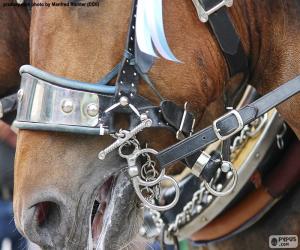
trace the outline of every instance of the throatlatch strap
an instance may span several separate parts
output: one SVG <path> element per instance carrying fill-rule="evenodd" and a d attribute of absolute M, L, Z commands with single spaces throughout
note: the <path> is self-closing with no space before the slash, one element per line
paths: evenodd
<path fill-rule="evenodd" d="M 217 122 L 214 126 L 210 126 L 200 131 L 180 142 L 160 152 L 156 156 L 161 168 L 164 168 L 199 151 L 219 139 L 218 134 L 223 136 L 224 138 L 228 135 L 232 136 L 240 131 L 240 125 L 241 121 L 243 127 L 253 121 L 262 115 L 299 92 L 300 92 L 300 76 L 298 76 L 258 99 L 250 104 L 247 105 L 234 113 L 232 111 L 217 120 Z"/>
<path fill-rule="evenodd" d="M 210 15 L 208 19 L 213 32 L 216 37 L 227 63 L 231 77 L 239 73 L 243 73 L 248 77 L 248 59 L 246 55 L 240 39 L 228 14 L 226 5 L 222 7 L 222 8 Z M 201 0 L 203 6 L 205 10 L 208 10 L 222 2 L 224 0 Z"/>

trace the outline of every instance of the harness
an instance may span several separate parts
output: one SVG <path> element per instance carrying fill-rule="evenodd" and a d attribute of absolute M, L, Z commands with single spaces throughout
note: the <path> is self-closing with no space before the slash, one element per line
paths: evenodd
<path fill-rule="evenodd" d="M 176 180 L 165 174 L 166 168 L 179 161 L 183 162 L 197 178 L 202 181 L 201 190 L 207 190 L 214 197 L 231 196 L 233 191 L 241 189 L 242 185 L 238 180 L 239 175 L 231 163 L 229 148 L 232 138 L 259 119 L 272 109 L 296 94 L 300 91 L 300 75 L 265 95 L 237 110 L 233 109 L 213 122 L 211 126 L 194 133 L 195 118 L 193 114 L 184 107 L 180 107 L 175 103 L 162 97 L 147 74 L 154 62 L 154 58 L 141 52 L 136 42 L 135 21 L 138 0 L 133 0 L 133 5 L 125 52 L 121 61 L 101 80 L 94 84 L 71 80 L 56 76 L 38 69 L 29 65 L 22 66 L 20 70 L 21 77 L 21 86 L 17 95 L 1 99 L 0 111 L 4 114 L 14 109 L 16 97 L 18 101 L 18 113 L 14 125 L 21 129 L 65 132 L 95 135 L 110 135 L 116 138 L 115 142 L 99 152 L 98 158 L 103 161 L 113 150 L 118 150 L 120 156 L 128 161 L 128 172 L 132 180 L 137 195 L 145 205 L 153 211 L 165 211 L 174 207 L 179 200 L 180 188 Z M 236 91 L 236 95 L 247 87 L 248 71 L 248 60 L 239 37 L 228 15 L 227 8 L 233 5 L 233 0 L 193 0 L 201 22 L 208 22 L 218 42 L 227 64 L 230 77 L 242 73 L 244 77 L 242 87 Z M 164 128 L 172 131 L 179 142 L 159 152 L 153 149 L 142 147 L 136 137 L 138 133 L 147 128 Z M 140 95 L 138 89 L 140 78 L 148 85 L 161 101 L 159 105 L 154 105 L 146 98 Z M 160 204 L 160 183 L 166 180 L 173 184 L 174 195 L 168 204 Z M 127 115 L 129 122 L 129 129 L 116 129 L 115 119 L 120 113 Z M 216 141 L 223 142 L 222 154 L 209 154 L 203 150 Z M 222 187 L 216 189 L 212 187 L 212 182 L 216 175 L 222 173 L 226 174 L 227 178 Z M 166 231 L 176 234 L 176 230 L 170 228 Z M 116 77 L 115 85 L 109 84 Z"/>

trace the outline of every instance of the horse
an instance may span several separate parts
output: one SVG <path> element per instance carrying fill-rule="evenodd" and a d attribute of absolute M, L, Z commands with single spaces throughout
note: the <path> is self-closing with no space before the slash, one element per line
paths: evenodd
<path fill-rule="evenodd" d="M 6 8 L 2 5 L 8 1 L 0 1 L 1 8 L 0 23 L 1 27 L 0 44 L 0 99 L 5 96 L 12 94 L 19 88 L 20 78 L 17 68 L 24 64 L 29 62 L 29 29 L 30 17 L 28 11 L 22 8 L 14 7 Z M 13 166 L 16 143 L 16 133 L 10 129 L 10 123 L 15 119 L 15 112 L 4 117 L 4 121 L 0 120 L 0 149 L 1 181 L 0 193 L 1 201 L 1 223 L 0 244 L 4 246 L 4 238 L 11 240 L 11 249 L 23 248 L 26 243 L 22 240 L 21 236 L 16 230 L 15 225 L 12 221 L 12 206 L 13 184 Z"/>
<path fill-rule="evenodd" d="M 92 136 L 63 133 L 20 130 L 18 136 L 17 151 L 15 165 L 14 211 L 16 224 L 22 234 L 45 249 L 82 249 L 94 247 L 98 249 L 119 249 L 135 246 L 139 240 L 138 232 L 142 221 L 142 211 L 127 174 L 119 169 L 126 168 L 126 163 L 113 151 L 103 162 L 97 159 L 98 152 L 112 142 L 112 138 L 105 136 L 100 138 Z M 93 8 L 78 7 L 62 8 L 32 8 L 30 39 L 30 63 L 45 71 L 68 78 L 88 82 L 95 82 L 117 64 L 123 54 L 124 45 L 130 13 L 131 1 L 98 1 L 99 7 Z M 241 84 L 242 75 L 230 79 L 225 59 L 215 38 L 207 26 L 199 22 L 192 1 L 164 0 L 164 18 L 166 34 L 171 47 L 176 55 L 183 63 L 178 64 L 158 59 L 150 72 L 150 77 L 154 80 L 161 95 L 181 106 L 188 100 L 190 109 L 196 113 L 197 121 L 196 130 L 205 126 L 224 112 L 223 94 L 225 89 L 230 92 Z M 231 18 L 240 37 L 246 54 L 249 59 L 250 83 L 262 94 L 266 93 L 283 83 L 299 75 L 300 69 L 299 59 L 300 43 L 299 29 L 300 25 L 299 15 L 300 5 L 298 1 L 270 1 L 236 0 L 229 10 Z M 299 110 L 300 98 L 296 96 L 278 107 L 279 112 L 300 139 L 300 114 Z M 149 129 L 142 132 L 140 139 L 150 147 L 159 150 L 174 143 L 174 136 L 164 129 L 153 131 Z M 141 94 L 154 102 L 158 102 L 157 97 L 143 84 L 140 89 Z M 92 212 L 95 199 L 102 202 L 96 214 Z M 182 169 L 176 165 L 171 173 L 176 173 Z"/>

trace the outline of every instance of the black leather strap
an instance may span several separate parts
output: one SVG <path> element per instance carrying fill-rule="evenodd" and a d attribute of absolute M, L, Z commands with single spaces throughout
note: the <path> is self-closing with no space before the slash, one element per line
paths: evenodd
<path fill-rule="evenodd" d="M 238 112 L 243 122 L 244 126 L 248 124 L 270 110 L 299 92 L 300 92 L 300 76 L 298 76 L 258 99 L 252 103 L 240 109 Z M 157 154 L 157 159 L 161 167 L 164 168 L 199 151 L 219 139 L 214 131 L 213 126 L 209 126 L 182 141 L 162 151 Z M 224 136 L 233 132 L 237 133 L 238 123 L 237 118 L 232 114 L 216 123 L 219 130 L 219 133 Z"/>
<path fill-rule="evenodd" d="M 210 15 L 208 19 L 213 32 L 216 37 L 227 63 L 229 70 L 230 76 L 234 76 L 235 74 L 242 73 L 248 76 L 248 59 L 246 55 L 240 39 L 228 14 L 226 5 L 217 11 Z M 224 0 L 201 0 L 203 6 L 205 10 L 208 10 L 222 2 Z"/>
<path fill-rule="evenodd" d="M 135 54 L 135 38 L 136 34 L 135 29 L 137 5 L 137 0 L 133 0 L 131 19 L 129 25 L 129 29 L 127 39 L 126 48 L 127 56 L 124 56 L 119 73 L 117 78 L 116 85 L 115 103 L 119 102 L 120 97 L 124 96 L 128 98 L 130 103 L 134 99 L 138 91 L 137 91 L 139 80 L 139 76 L 135 68 L 135 62 L 134 58 Z"/>
<path fill-rule="evenodd" d="M 3 114 L 4 119 L 6 115 L 12 112 L 16 111 L 17 107 L 18 100 L 17 95 L 18 94 L 12 94 L 12 95 L 5 97 L 1 99 L 0 100 L 0 113 L 4 113 Z M 2 118 L 1 116 L 0 119 Z"/>

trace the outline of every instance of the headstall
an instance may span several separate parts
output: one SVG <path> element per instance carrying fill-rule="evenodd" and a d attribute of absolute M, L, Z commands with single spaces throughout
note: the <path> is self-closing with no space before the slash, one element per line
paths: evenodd
<path fill-rule="evenodd" d="M 162 98 L 147 74 L 154 62 L 154 58 L 140 51 L 136 42 L 135 31 L 135 19 L 138 0 L 134 0 L 125 53 L 121 62 L 99 82 L 94 84 L 70 80 L 52 75 L 29 65 L 21 66 L 20 73 L 22 77 L 20 90 L 17 95 L 18 101 L 18 112 L 15 126 L 21 129 L 65 132 L 95 135 L 113 135 L 117 140 L 111 145 L 99 152 L 99 159 L 104 160 L 107 155 L 114 150 L 119 150 L 119 155 L 128 161 L 128 172 L 132 180 L 136 193 L 146 207 L 159 211 L 164 211 L 173 207 L 179 199 L 180 190 L 176 181 L 171 177 L 165 175 L 165 168 L 181 160 L 186 166 L 190 168 L 192 173 L 201 179 L 205 188 L 214 196 L 220 196 L 229 195 L 235 189 L 238 182 L 238 176 L 229 159 L 221 155 L 209 155 L 203 151 L 207 146 L 219 140 L 224 142 L 229 141 L 246 126 L 262 116 L 270 110 L 299 92 L 300 88 L 300 75 L 251 103 L 237 110 L 232 110 L 214 121 L 212 125 L 193 134 L 195 120 L 194 115 L 186 109 L 178 106 L 173 102 Z M 248 60 L 239 37 L 228 15 L 227 8 L 233 4 L 233 0 L 193 0 L 201 22 L 208 22 L 219 44 L 227 63 L 230 77 L 242 72 L 246 79 L 248 75 Z M 138 133 L 147 128 L 165 128 L 174 132 L 179 142 L 159 152 L 149 148 L 142 148 L 136 137 Z M 160 183 L 165 180 L 171 182 L 176 190 L 173 201 L 165 205 L 159 205 L 160 191 Z M 231 173 L 230 184 L 225 191 L 216 190 L 211 187 L 211 180 L 217 171 Z M 158 107 L 154 105 L 144 97 L 138 94 L 138 88 L 140 77 L 162 101 Z M 114 118 L 120 113 L 128 115 L 130 125 L 128 129 L 116 130 Z M 0 115 L 13 106 L 6 98 L 0 101 Z M 116 77 L 115 86 L 109 83 Z"/>

